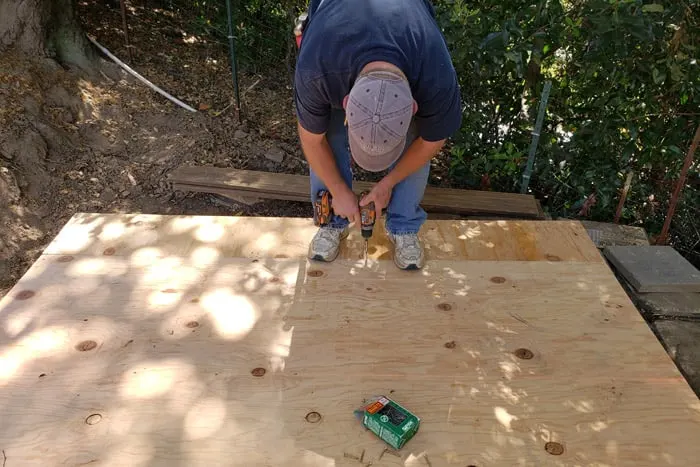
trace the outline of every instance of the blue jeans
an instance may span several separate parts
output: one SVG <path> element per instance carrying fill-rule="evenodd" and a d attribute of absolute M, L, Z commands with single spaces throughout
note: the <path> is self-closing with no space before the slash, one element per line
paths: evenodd
<path fill-rule="evenodd" d="M 386 228 L 389 233 L 396 234 L 417 233 L 427 217 L 426 213 L 420 206 L 428 180 L 430 168 L 429 162 L 395 186 L 386 213 Z M 326 136 L 333 152 L 338 169 L 346 184 L 351 188 L 353 176 L 351 166 L 351 156 L 348 139 L 347 129 L 344 123 L 345 113 L 341 110 L 334 110 L 331 115 L 331 119 Z M 310 178 L 312 203 L 316 199 L 318 192 L 327 189 L 322 180 L 311 170 Z M 336 228 L 345 228 L 348 224 L 348 220 L 334 215 L 329 226 Z M 415 139 L 415 131 L 412 126 L 406 147 Z"/>

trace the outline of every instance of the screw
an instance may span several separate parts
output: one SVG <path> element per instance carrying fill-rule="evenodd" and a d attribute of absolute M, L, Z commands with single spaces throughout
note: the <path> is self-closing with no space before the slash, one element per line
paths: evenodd
<path fill-rule="evenodd" d="M 97 347 L 97 343 L 95 341 L 91 340 L 87 340 L 79 343 L 75 348 L 79 351 L 89 351 L 94 349 Z"/>
<path fill-rule="evenodd" d="M 266 371 L 264 368 L 259 367 L 254 369 L 251 372 L 252 375 L 256 377 L 261 377 L 265 375 Z"/>
<path fill-rule="evenodd" d="M 504 277 L 498 276 L 493 276 L 495 277 L 491 277 L 490 280 L 493 283 L 500 284 L 506 282 L 506 280 Z"/>
<path fill-rule="evenodd" d="M 187 323 L 186 322 L 186 327 L 191 328 L 197 328 L 199 325 L 200 324 L 196 321 L 191 321 Z"/>
<path fill-rule="evenodd" d="M 516 357 L 524 360 L 528 360 L 533 358 L 534 356 L 533 352 L 531 350 L 524 348 L 519 348 L 514 351 L 514 353 Z"/>
<path fill-rule="evenodd" d="M 315 278 L 320 277 L 323 275 L 323 271 L 317 270 L 312 270 L 308 272 L 308 275 Z"/>
<path fill-rule="evenodd" d="M 35 294 L 35 292 L 30 290 L 23 290 L 16 295 L 16 299 L 21 300 L 26 300 L 33 297 Z"/>
<path fill-rule="evenodd" d="M 451 342 L 446 342 L 444 345 L 444 347 L 450 349 L 454 349 L 456 346 L 456 342 L 454 341 L 449 341 Z"/>
<path fill-rule="evenodd" d="M 101 414 L 97 413 L 89 415 L 85 420 L 85 423 L 89 425 L 94 425 L 98 424 L 101 420 L 102 418 Z"/>
<path fill-rule="evenodd" d="M 449 311 L 453 308 L 452 307 L 449 303 L 441 303 L 437 305 L 437 308 L 442 311 Z"/>
<path fill-rule="evenodd" d="M 317 412 L 313 411 L 307 414 L 305 418 L 307 422 L 312 423 L 317 423 L 321 421 L 321 414 Z"/>
<path fill-rule="evenodd" d="M 549 454 L 554 455 L 560 455 L 564 453 L 564 449 L 563 445 L 557 442 L 547 442 L 545 445 L 545 449 Z"/>
<path fill-rule="evenodd" d="M 111 256 L 115 254 L 116 253 L 116 249 L 112 247 L 108 248 L 103 251 L 103 255 L 107 256 Z"/>

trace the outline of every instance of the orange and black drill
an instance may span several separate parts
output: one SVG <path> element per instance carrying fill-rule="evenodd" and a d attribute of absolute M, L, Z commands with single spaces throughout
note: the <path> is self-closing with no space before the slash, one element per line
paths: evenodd
<path fill-rule="evenodd" d="M 325 190 L 320 190 L 314 203 L 314 221 L 317 226 L 325 226 L 329 224 L 333 215 L 332 202 L 332 198 L 331 193 Z M 374 227 L 376 220 L 376 211 L 374 201 L 365 206 L 360 206 L 361 230 L 362 237 L 365 241 L 365 259 L 367 259 L 368 241 L 372 236 Z M 359 199 L 361 199 L 370 192 L 362 192 Z"/>

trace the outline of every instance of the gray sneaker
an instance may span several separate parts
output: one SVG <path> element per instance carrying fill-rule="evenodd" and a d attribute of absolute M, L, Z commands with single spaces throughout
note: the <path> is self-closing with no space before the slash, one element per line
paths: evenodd
<path fill-rule="evenodd" d="M 404 270 L 414 270 L 422 268 L 425 263 L 425 258 L 422 247 L 417 234 L 394 234 L 388 233 L 388 238 L 395 244 L 394 261 L 397 267 Z"/>
<path fill-rule="evenodd" d="M 335 260 L 339 252 L 340 241 L 348 236 L 348 228 L 342 228 L 321 227 L 313 238 L 309 247 L 308 258 L 314 260 L 328 262 Z"/>

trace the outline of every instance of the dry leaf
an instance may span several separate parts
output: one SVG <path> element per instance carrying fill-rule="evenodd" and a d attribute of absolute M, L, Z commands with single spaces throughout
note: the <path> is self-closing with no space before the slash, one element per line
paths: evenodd
<path fill-rule="evenodd" d="M 199 110 L 202 111 L 206 111 L 210 109 L 211 107 L 209 104 L 201 103 L 199 105 Z"/>

